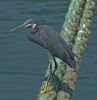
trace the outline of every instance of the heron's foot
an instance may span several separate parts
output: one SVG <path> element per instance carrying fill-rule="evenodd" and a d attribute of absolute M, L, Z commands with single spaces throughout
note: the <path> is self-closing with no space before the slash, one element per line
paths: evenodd
<path fill-rule="evenodd" d="M 44 81 L 44 82 L 40 88 L 39 92 L 41 93 L 39 94 L 44 94 L 51 91 L 53 89 L 53 85 L 52 82 L 48 81 Z"/>

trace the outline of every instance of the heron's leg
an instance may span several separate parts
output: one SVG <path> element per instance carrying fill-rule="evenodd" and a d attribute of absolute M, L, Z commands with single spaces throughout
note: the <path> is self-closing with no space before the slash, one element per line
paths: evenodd
<path fill-rule="evenodd" d="M 51 53 L 46 49 L 47 55 L 48 53 L 49 63 L 49 71 L 47 81 L 45 81 L 43 86 L 42 86 L 40 90 L 42 94 L 43 93 L 50 91 L 53 87 L 52 80 L 52 62 L 53 58 Z"/>
<path fill-rule="evenodd" d="M 50 60 L 49 64 L 50 62 L 49 69 L 49 75 L 47 81 L 48 82 L 52 81 L 52 62 Z"/>
<path fill-rule="evenodd" d="M 48 55 L 50 67 L 50 71 L 49 74 L 50 80 L 51 80 L 56 71 L 58 67 L 57 63 L 54 56 L 48 51 L 50 50 L 46 50 L 46 51 Z M 55 65 L 54 71 L 52 73 L 52 61 L 54 61 Z"/>
<path fill-rule="evenodd" d="M 49 74 L 47 82 L 48 80 L 48 82 L 52 81 L 52 63 L 53 57 L 51 53 L 47 50 L 47 52 L 49 60 Z"/>
<path fill-rule="evenodd" d="M 56 61 L 54 55 L 53 58 L 55 65 L 54 72 L 53 70 L 52 77 L 54 75 L 58 67 L 58 65 Z"/>

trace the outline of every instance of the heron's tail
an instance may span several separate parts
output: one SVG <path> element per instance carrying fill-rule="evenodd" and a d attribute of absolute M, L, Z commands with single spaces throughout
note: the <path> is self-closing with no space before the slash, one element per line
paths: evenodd
<path fill-rule="evenodd" d="M 66 61 L 68 65 L 72 68 L 76 69 L 76 63 L 75 59 L 74 59 L 68 58 L 70 59 L 66 59 L 68 60 Z"/>
<path fill-rule="evenodd" d="M 71 51 L 66 51 L 68 52 L 67 55 L 67 60 L 66 61 L 68 65 L 72 68 L 76 69 L 76 64 L 75 57 L 76 57 L 74 53 Z"/>

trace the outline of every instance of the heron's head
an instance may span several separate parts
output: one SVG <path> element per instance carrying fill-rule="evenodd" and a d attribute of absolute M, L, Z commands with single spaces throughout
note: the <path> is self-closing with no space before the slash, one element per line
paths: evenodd
<path fill-rule="evenodd" d="M 31 29 L 35 31 L 37 28 L 38 30 L 38 22 L 37 21 L 33 19 L 30 19 L 26 21 L 22 24 L 12 29 L 11 31 L 13 31 L 23 28 L 23 27 L 27 29 Z"/>

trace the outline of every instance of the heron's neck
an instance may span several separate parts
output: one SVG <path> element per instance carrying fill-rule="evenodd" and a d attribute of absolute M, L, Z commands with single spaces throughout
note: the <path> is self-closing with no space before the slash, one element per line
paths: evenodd
<path fill-rule="evenodd" d="M 30 28 L 26 30 L 29 31 L 27 33 L 28 39 L 34 42 L 35 42 L 37 38 L 35 37 L 37 36 L 39 32 L 39 28 L 38 27 L 34 29 Z"/>

